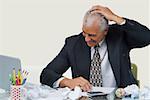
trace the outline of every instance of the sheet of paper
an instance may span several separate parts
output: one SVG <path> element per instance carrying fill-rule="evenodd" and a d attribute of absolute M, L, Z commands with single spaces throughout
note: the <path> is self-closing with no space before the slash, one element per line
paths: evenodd
<path fill-rule="evenodd" d="M 116 88 L 108 87 L 92 87 L 92 90 L 89 92 L 101 92 L 105 94 L 109 94 L 113 92 L 115 89 Z"/>

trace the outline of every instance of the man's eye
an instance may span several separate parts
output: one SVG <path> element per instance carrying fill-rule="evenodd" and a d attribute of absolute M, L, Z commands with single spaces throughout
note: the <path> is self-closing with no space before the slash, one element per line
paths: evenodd
<path fill-rule="evenodd" d="M 87 36 L 91 37 L 95 37 L 97 35 L 88 33 L 83 32 L 83 36 L 89 35 Z"/>
<path fill-rule="evenodd" d="M 97 36 L 94 34 L 88 34 L 88 36 L 93 37 Z"/>

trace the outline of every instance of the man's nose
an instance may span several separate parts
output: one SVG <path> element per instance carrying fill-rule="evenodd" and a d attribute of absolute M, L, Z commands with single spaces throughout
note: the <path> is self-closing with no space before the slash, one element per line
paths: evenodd
<path fill-rule="evenodd" d="M 85 37 L 85 41 L 88 42 L 92 39 L 87 35 Z"/>

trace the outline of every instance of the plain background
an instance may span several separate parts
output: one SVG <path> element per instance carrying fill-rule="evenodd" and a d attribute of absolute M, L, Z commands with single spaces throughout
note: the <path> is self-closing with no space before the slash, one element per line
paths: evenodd
<path fill-rule="evenodd" d="M 64 44 L 65 38 L 72 35 L 77 34 L 81 32 L 82 26 L 82 20 L 84 15 L 86 11 L 94 5 L 100 4 L 109 7 L 115 13 L 121 16 L 133 19 L 149 27 L 150 27 L 150 0 L 0 0 L 0 55 L 6 55 L 20 58 L 22 62 L 22 67 L 30 72 L 29 76 L 28 81 L 34 83 L 39 84 L 39 77 L 42 70 L 60 51 Z M 131 58 L 132 62 L 138 64 L 138 78 L 140 81 L 140 85 L 142 86 L 150 84 L 150 73 L 149 75 L 150 69 L 150 47 L 146 47 L 141 49 L 135 49 L 131 51 Z M 69 70 L 65 75 L 70 76 Z"/>

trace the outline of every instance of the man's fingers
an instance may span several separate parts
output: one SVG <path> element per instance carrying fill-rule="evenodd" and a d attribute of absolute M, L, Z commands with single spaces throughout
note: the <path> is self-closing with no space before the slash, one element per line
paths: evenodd
<path fill-rule="evenodd" d="M 84 86 L 86 90 L 85 91 L 87 92 L 91 90 L 91 86 L 90 86 L 87 84 L 84 85 Z"/>
<path fill-rule="evenodd" d="M 78 78 L 82 81 L 80 81 L 80 85 L 79 86 L 85 91 L 89 91 L 91 88 L 91 84 L 88 82 L 90 81 L 88 81 L 82 77 L 80 77 Z"/>
<path fill-rule="evenodd" d="M 73 89 L 77 86 L 81 86 L 79 87 L 84 91 L 89 91 L 91 88 L 91 84 L 88 82 L 90 81 L 88 81 L 82 77 L 77 77 L 79 78 L 76 78 L 68 80 L 67 79 L 63 81 L 69 81 L 64 83 L 68 83 L 63 86 L 65 86 L 70 87 L 68 88 Z"/>
<path fill-rule="evenodd" d="M 94 10 L 90 13 L 99 13 L 103 14 L 103 11 L 99 10 Z"/>
<path fill-rule="evenodd" d="M 91 85 L 90 82 L 82 77 L 79 78 L 83 81 L 84 81 L 84 83 L 89 85 L 90 86 Z"/>
<path fill-rule="evenodd" d="M 103 9 L 105 7 L 98 5 L 93 6 L 91 9 L 94 9 L 92 10 L 97 9 Z"/>
<path fill-rule="evenodd" d="M 88 92 L 88 88 L 85 86 L 80 86 L 81 89 L 86 92 L 87 90 Z"/>
<path fill-rule="evenodd" d="M 90 8 L 90 12 L 93 13 L 102 13 L 100 14 L 105 15 L 106 11 L 105 13 L 106 7 L 98 6 L 94 6 L 94 8 L 93 6 L 91 10 Z"/>
<path fill-rule="evenodd" d="M 109 21 L 113 21 L 117 22 L 116 19 L 116 15 L 107 7 L 105 7 L 98 5 L 94 6 L 93 6 L 91 10 L 91 13 L 100 13 L 105 16 L 105 18 L 109 20 Z"/>
<path fill-rule="evenodd" d="M 84 81 L 84 83 L 89 85 L 90 86 L 91 85 L 90 82 L 82 77 L 79 78 L 83 81 Z"/>
<path fill-rule="evenodd" d="M 98 13 L 103 13 L 107 7 L 99 6 L 94 6 L 91 8 L 91 12 L 97 11 L 101 11 Z"/>
<path fill-rule="evenodd" d="M 78 77 L 83 81 L 89 83 L 89 81 L 88 81 L 82 77 Z"/>
<path fill-rule="evenodd" d="M 89 84 L 83 84 L 85 85 L 80 85 L 80 88 L 84 91 L 86 92 L 91 90 L 91 86 L 87 85 Z"/>

